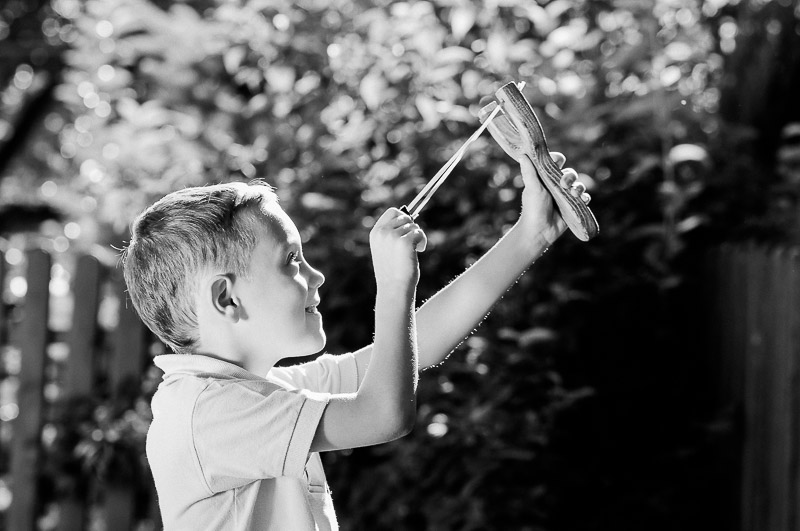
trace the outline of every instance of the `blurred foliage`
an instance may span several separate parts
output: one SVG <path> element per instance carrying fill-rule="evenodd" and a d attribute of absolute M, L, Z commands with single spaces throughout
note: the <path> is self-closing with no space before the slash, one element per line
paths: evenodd
<path fill-rule="evenodd" d="M 133 216 L 155 198 L 182 186 L 263 177 L 272 183 L 303 234 L 308 260 L 327 275 L 322 301 L 331 352 L 355 349 L 371 340 L 374 291 L 366 236 L 374 218 L 387 206 L 406 203 L 475 128 L 478 103 L 507 80 L 526 81 L 525 94 L 539 112 L 552 149 L 564 152 L 589 186 L 602 235 L 586 245 L 567 235 L 509 292 L 477 332 L 446 363 L 422 375 L 417 429 L 407 439 L 378 447 L 324 456 L 343 529 L 706 529 L 725 519 L 732 500 L 724 497 L 735 463 L 726 452 L 735 433 L 726 417 L 719 432 L 704 355 L 701 268 L 705 246 L 728 237 L 771 236 L 778 228 L 764 222 L 767 168 L 753 154 L 758 125 L 718 111 L 724 102 L 754 101 L 758 79 L 736 85 L 748 63 L 737 46 L 765 17 L 797 22 L 789 3 L 670 0 L 433 1 L 263 0 L 177 2 L 137 0 L 51 0 L 34 8 L 13 0 L 1 11 L 0 40 L 7 39 L 27 11 L 39 24 L 37 55 L 1 72 L 0 142 L 19 137 L 19 114 L 52 82 L 50 97 L 24 132 L 26 141 L 0 169 L 2 201 L 28 202 L 31 193 L 87 224 L 97 224 L 97 241 L 119 245 Z M 485 134 L 420 217 L 430 241 L 422 260 L 420 299 L 428 297 L 488 249 L 517 218 L 520 180 L 513 162 Z M 785 23 L 776 34 L 793 33 Z"/>

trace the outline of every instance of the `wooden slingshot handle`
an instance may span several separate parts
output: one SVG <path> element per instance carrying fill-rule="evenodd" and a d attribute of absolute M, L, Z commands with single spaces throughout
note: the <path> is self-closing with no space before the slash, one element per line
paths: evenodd
<path fill-rule="evenodd" d="M 489 132 L 507 154 L 517 161 L 523 156 L 527 156 L 536 169 L 541 180 L 554 199 L 562 217 L 573 234 L 583 241 L 587 241 L 599 234 L 599 226 L 593 214 L 586 204 L 579 198 L 574 197 L 560 185 L 562 174 L 560 169 L 550 156 L 544 133 L 536 114 L 515 83 L 511 82 L 503 86 L 495 93 L 502 110 L 488 125 Z M 481 109 L 479 117 L 483 123 L 499 103 L 492 102 Z"/>

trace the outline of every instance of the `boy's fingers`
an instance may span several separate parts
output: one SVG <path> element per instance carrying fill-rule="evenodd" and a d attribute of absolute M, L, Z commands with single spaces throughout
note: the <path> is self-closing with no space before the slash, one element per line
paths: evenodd
<path fill-rule="evenodd" d="M 410 216 L 404 215 L 394 220 L 391 227 L 392 229 L 397 231 L 401 236 L 413 231 L 421 228 L 419 226 Z"/>
<path fill-rule="evenodd" d="M 405 215 L 402 211 L 394 207 L 390 207 L 382 213 L 376 221 L 375 225 L 391 224 L 390 223 L 399 216 Z"/>
<path fill-rule="evenodd" d="M 400 226 L 400 227 L 395 228 L 399 237 L 410 239 L 418 251 L 424 250 L 427 242 L 427 238 L 423 230 L 415 223 L 411 222 Z M 421 248 L 420 247 L 420 242 L 422 242 Z"/>
<path fill-rule="evenodd" d="M 571 168 L 561 169 L 562 174 L 561 182 L 560 183 L 562 188 L 567 189 L 571 188 L 576 182 L 578 178 L 577 172 Z"/>
<path fill-rule="evenodd" d="M 569 191 L 572 196 L 576 198 L 581 198 L 586 191 L 586 186 L 583 182 L 579 181 L 579 177 L 576 171 L 570 167 L 566 169 L 562 169 L 562 176 L 560 184 L 564 189 Z"/>
<path fill-rule="evenodd" d="M 574 183 L 570 190 L 571 195 L 576 198 L 580 198 L 586 191 L 586 187 L 583 182 L 577 181 L 579 182 Z"/>
<path fill-rule="evenodd" d="M 409 223 L 413 223 L 413 218 L 399 209 L 394 207 L 390 207 L 381 215 L 375 223 L 375 226 L 385 227 L 391 229 L 395 229 Z"/>
<path fill-rule="evenodd" d="M 549 152 L 551 157 L 558 166 L 559 168 L 563 168 L 564 165 L 566 161 L 566 157 L 562 153 L 553 151 L 554 152 Z"/>
<path fill-rule="evenodd" d="M 590 194 L 583 192 L 580 197 L 583 202 L 588 205 L 591 200 L 591 198 Z"/>
<path fill-rule="evenodd" d="M 409 224 L 414 224 L 413 218 L 405 213 L 401 213 L 397 217 L 391 220 L 389 226 L 394 229 L 402 227 Z"/>

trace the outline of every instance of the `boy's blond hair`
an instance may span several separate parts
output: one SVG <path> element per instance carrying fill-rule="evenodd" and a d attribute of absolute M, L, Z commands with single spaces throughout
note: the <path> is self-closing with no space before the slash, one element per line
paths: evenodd
<path fill-rule="evenodd" d="M 267 202 L 278 201 L 273 188 L 261 180 L 248 184 L 239 182 L 189 188 L 168 194 L 141 213 L 132 224 L 131 239 L 122 256 L 125 280 L 130 297 L 140 317 L 151 330 L 177 353 L 191 353 L 198 341 L 198 324 L 195 304 L 196 282 L 205 271 L 221 272 L 246 277 L 251 254 L 258 241 L 257 232 L 266 226 L 266 218 L 260 206 Z"/>

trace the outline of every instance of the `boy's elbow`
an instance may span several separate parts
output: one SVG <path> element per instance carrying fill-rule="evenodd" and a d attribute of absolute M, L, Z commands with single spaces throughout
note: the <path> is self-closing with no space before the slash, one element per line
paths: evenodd
<path fill-rule="evenodd" d="M 384 392 L 373 393 L 365 389 L 360 389 L 357 399 L 361 404 L 359 418 L 363 419 L 365 426 L 369 426 L 372 436 L 373 444 L 385 443 L 402 437 L 411 432 L 416 422 L 416 395 L 411 393 L 400 396 L 388 394 Z"/>
<path fill-rule="evenodd" d="M 414 399 L 399 407 L 388 415 L 387 422 L 387 441 L 398 439 L 408 435 L 414 428 L 416 421 L 416 404 Z"/>
<path fill-rule="evenodd" d="M 402 417 L 401 423 L 399 427 L 399 438 L 407 435 L 414 429 L 416 422 L 417 414 L 415 401 L 412 405 L 407 408 Z"/>

